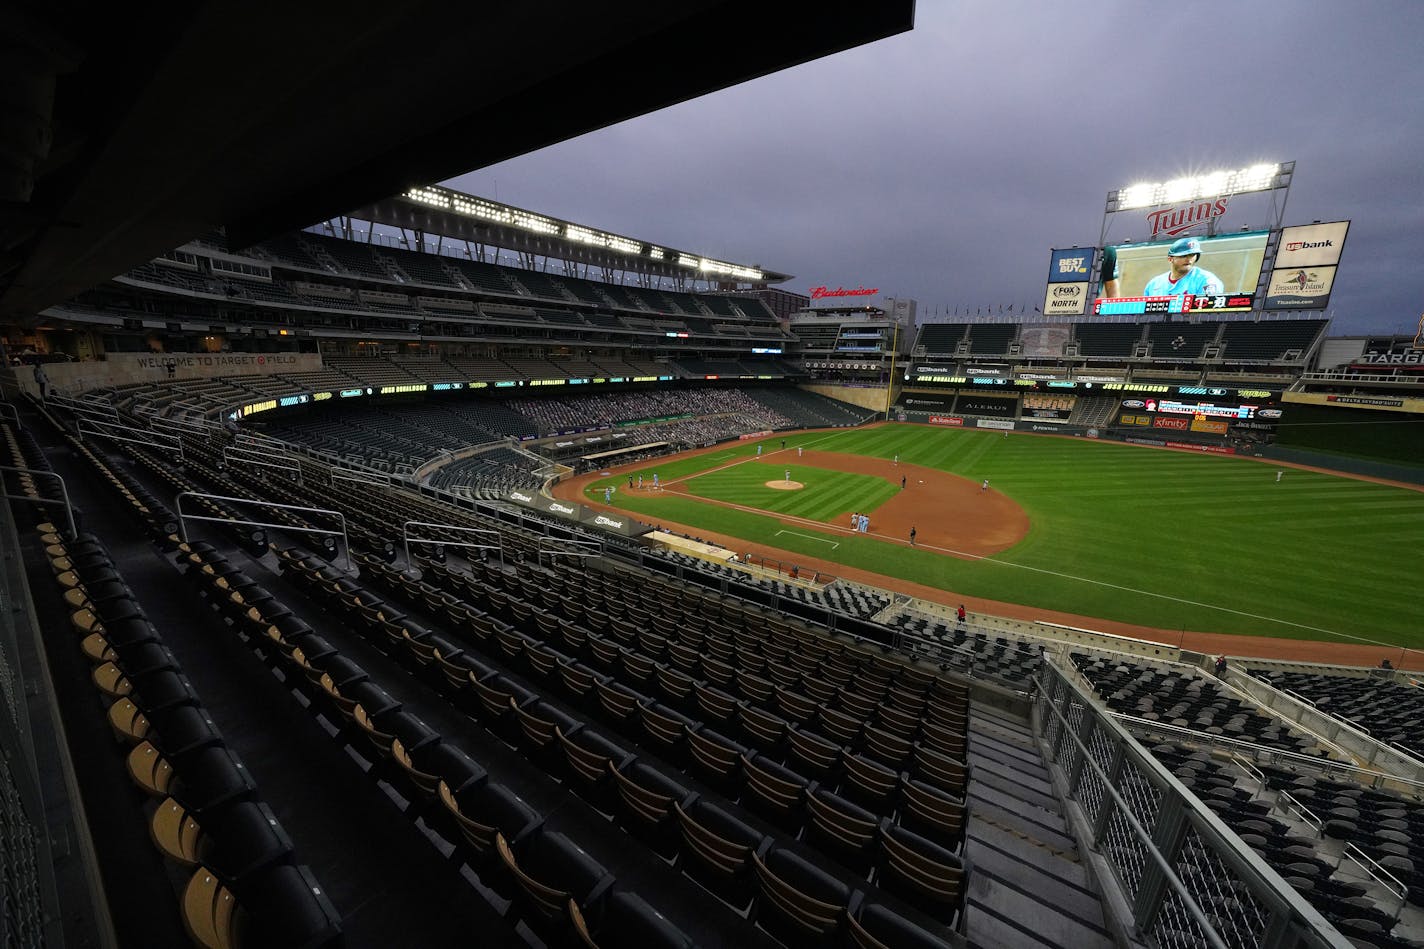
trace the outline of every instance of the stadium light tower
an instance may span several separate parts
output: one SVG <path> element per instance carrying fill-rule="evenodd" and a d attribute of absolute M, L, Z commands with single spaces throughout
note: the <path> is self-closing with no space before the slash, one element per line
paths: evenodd
<path fill-rule="evenodd" d="M 1295 161 L 1277 163 L 1261 163 L 1234 170 L 1221 169 L 1159 182 L 1141 182 L 1107 193 L 1100 246 L 1106 242 L 1109 219 L 1118 212 L 1176 206 L 1188 208 L 1188 213 L 1199 213 L 1208 236 L 1214 235 L 1216 218 L 1225 207 L 1221 203 L 1236 195 L 1263 192 L 1280 192 L 1279 202 L 1272 194 L 1273 221 L 1267 223 L 1268 227 L 1277 229 L 1281 226 Z"/>

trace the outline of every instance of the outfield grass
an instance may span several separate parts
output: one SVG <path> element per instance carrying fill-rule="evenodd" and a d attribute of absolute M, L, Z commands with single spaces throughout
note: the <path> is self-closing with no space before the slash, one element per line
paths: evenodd
<path fill-rule="evenodd" d="M 674 521 L 964 594 L 1163 628 L 1350 641 L 1352 636 L 1410 646 L 1424 645 L 1419 619 L 1419 581 L 1424 572 L 1424 493 L 1292 468 L 1277 485 L 1274 467 L 1244 459 L 1155 450 L 1109 442 L 890 425 L 872 429 L 787 436 L 788 446 L 892 458 L 991 483 L 1025 509 L 1033 525 L 1025 540 L 990 559 L 966 561 L 867 537 L 834 535 L 834 548 L 811 527 L 790 534 L 774 517 L 703 504 L 684 495 L 615 495 L 615 503 L 651 521 Z M 883 480 L 811 469 L 805 473 L 805 491 L 779 492 L 761 486 L 784 475 L 786 454 L 757 462 L 753 442 L 698 457 L 646 466 L 644 475 L 687 479 L 691 492 L 815 520 L 853 509 L 869 511 L 895 491 Z M 865 481 L 883 488 L 883 497 L 844 495 Z M 691 476 L 741 460 L 747 462 L 715 475 Z M 626 483 L 622 478 L 601 481 L 589 495 L 601 500 L 603 483 Z M 766 441 L 767 451 L 780 446 L 780 435 Z"/>

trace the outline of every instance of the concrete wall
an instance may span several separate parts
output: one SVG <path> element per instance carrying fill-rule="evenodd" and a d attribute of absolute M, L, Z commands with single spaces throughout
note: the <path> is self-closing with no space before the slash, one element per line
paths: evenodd
<path fill-rule="evenodd" d="M 321 356 L 314 353 L 109 353 L 104 360 L 46 363 L 44 367 L 52 387 L 61 392 L 73 395 L 96 388 L 143 383 L 160 383 L 170 380 L 165 367 L 171 362 L 174 366 L 174 381 L 228 376 L 315 372 L 322 369 Z M 37 395 L 32 369 L 24 367 L 16 369 L 17 383 L 27 391 Z"/>

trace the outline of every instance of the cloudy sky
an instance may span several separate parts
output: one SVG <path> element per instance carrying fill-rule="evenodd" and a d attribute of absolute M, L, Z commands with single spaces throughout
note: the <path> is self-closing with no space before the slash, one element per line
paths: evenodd
<path fill-rule="evenodd" d="M 1424 305 L 1424 76 L 1424 0 L 1210 0 L 1171 5 L 1131 0 L 1095 0 L 1051 5 L 1025 0 L 919 0 L 914 31 L 753 81 L 460 177 L 449 186 L 544 213 L 713 257 L 797 275 L 785 286 L 801 293 L 818 284 L 877 287 L 885 294 L 919 300 L 921 319 L 958 308 L 1042 305 L 1050 248 L 1097 243 L 1106 193 L 1133 183 L 1268 161 L 1296 161 L 1284 223 L 1352 220 L 1332 303 L 1335 334 L 1414 331 Z"/>

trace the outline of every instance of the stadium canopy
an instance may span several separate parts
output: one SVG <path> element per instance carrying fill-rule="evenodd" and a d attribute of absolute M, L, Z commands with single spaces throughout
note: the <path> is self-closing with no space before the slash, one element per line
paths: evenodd
<path fill-rule="evenodd" d="M 648 112 L 912 28 L 913 0 L 828 4 L 812 2 L 769 4 L 744 0 L 630 1 L 613 6 L 586 3 L 458 4 L 427 2 L 384 4 L 254 2 L 238 6 L 209 2 L 92 5 L 60 0 L 0 12 L 0 244 L 0 316 L 28 323 L 36 313 L 222 225 L 233 249 Z"/>
<path fill-rule="evenodd" d="M 521 253 L 571 261 L 607 271 L 628 271 L 667 278 L 714 281 L 729 285 L 761 285 L 791 280 L 792 275 L 771 271 L 761 267 L 714 259 L 641 239 L 613 233 L 438 186 L 420 186 L 350 212 L 347 217 L 414 232 L 420 249 L 427 250 L 439 239 L 485 244 Z"/>

